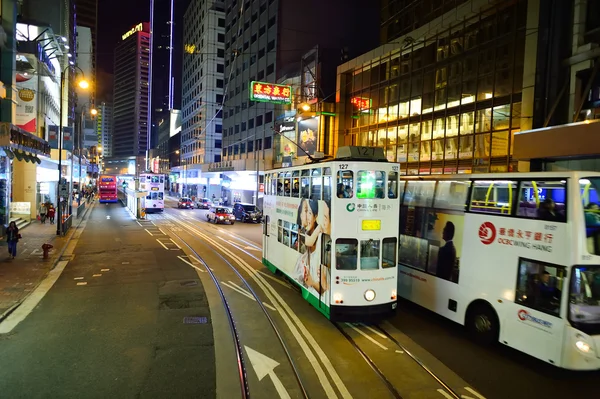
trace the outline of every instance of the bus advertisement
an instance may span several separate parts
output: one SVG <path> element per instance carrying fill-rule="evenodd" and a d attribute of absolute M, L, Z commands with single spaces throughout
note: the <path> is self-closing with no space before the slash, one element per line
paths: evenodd
<path fill-rule="evenodd" d="M 117 187 L 117 177 L 113 175 L 100 175 L 98 181 L 99 203 L 113 203 L 118 202 Z"/>
<path fill-rule="evenodd" d="M 600 370 L 600 212 L 599 202 L 600 172 L 551 172 L 447 176 L 421 176 L 417 179 L 406 178 L 400 186 L 400 216 L 398 273 L 398 295 L 465 326 L 472 337 L 483 343 L 499 342 L 561 368 L 576 370 Z"/>

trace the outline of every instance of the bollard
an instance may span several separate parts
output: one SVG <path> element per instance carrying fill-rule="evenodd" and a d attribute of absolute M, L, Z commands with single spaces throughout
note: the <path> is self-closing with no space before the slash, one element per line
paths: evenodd
<path fill-rule="evenodd" d="M 53 245 L 45 243 L 45 244 L 42 245 L 43 255 L 43 259 L 48 259 L 49 250 L 53 248 Z"/>

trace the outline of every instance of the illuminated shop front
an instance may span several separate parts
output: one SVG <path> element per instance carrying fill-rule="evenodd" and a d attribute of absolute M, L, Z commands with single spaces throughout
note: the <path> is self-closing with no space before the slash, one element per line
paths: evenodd
<path fill-rule="evenodd" d="M 490 9 L 490 12 L 461 20 L 455 19 L 442 29 L 432 32 L 425 26 L 390 45 L 382 46 L 338 68 L 338 82 L 341 91 L 338 106 L 340 114 L 338 130 L 347 134 L 338 141 L 363 146 L 384 147 L 388 160 L 400 162 L 403 174 L 494 172 L 516 170 L 512 155 L 514 134 L 520 130 L 523 117 L 521 113 L 522 106 L 527 5 L 527 1 L 512 1 L 510 5 Z"/>

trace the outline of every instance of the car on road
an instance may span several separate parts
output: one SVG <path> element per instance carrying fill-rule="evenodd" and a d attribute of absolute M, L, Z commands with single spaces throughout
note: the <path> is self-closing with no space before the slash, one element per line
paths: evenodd
<path fill-rule="evenodd" d="M 181 197 L 178 202 L 178 206 L 177 207 L 181 209 L 193 209 L 193 202 L 190 198 L 186 197 Z"/>
<path fill-rule="evenodd" d="M 262 223 L 262 212 L 255 205 L 246 203 L 235 203 L 233 209 L 233 213 L 236 219 L 236 220 L 240 220 L 243 222 Z"/>
<path fill-rule="evenodd" d="M 235 217 L 232 212 L 231 208 L 220 206 L 214 206 L 209 209 L 209 211 L 206 216 L 208 221 L 216 224 L 228 222 L 233 225 L 235 221 Z"/>
<path fill-rule="evenodd" d="M 197 208 L 200 209 L 210 209 L 210 208 L 213 203 L 209 198 L 200 198 L 196 203 Z"/>

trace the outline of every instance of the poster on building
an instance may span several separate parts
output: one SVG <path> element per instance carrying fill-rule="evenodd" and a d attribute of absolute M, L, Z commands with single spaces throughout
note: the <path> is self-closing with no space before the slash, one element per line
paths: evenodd
<path fill-rule="evenodd" d="M 16 87 L 17 93 L 16 98 L 16 114 L 15 125 L 23 129 L 28 132 L 37 134 L 37 106 L 38 78 L 35 69 L 32 69 L 30 63 L 24 55 L 17 54 Z"/>
<path fill-rule="evenodd" d="M 314 118 L 305 119 L 298 121 L 298 141 L 299 146 L 307 153 L 303 154 L 301 150 L 299 155 L 315 155 L 313 154 L 317 151 L 318 134 L 319 122 L 318 118 L 314 117 Z"/>
<path fill-rule="evenodd" d="M 74 141 L 73 128 L 71 127 L 63 126 L 63 149 L 70 151 L 73 151 L 74 145 Z"/>
<path fill-rule="evenodd" d="M 48 130 L 48 142 L 51 148 L 58 149 L 58 126 L 54 125 L 49 125 Z"/>

